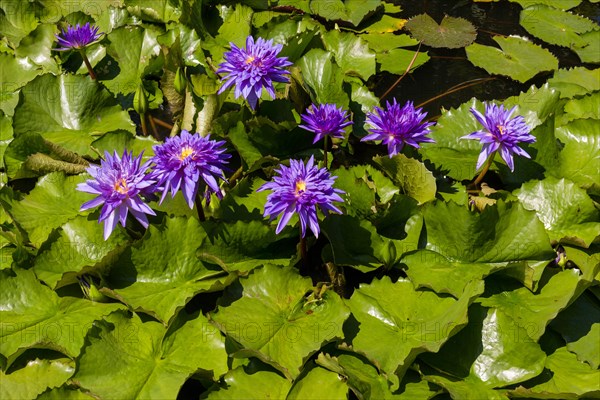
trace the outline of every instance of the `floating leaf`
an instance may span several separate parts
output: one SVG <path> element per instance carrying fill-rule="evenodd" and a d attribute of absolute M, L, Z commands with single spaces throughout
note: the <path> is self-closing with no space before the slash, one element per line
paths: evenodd
<path fill-rule="evenodd" d="M 338 373 L 333 372 L 321 367 L 316 366 L 313 364 L 306 368 L 307 373 L 295 382 L 286 399 L 293 400 L 317 400 L 322 399 L 339 400 L 343 400 L 347 399 L 348 388 L 345 382 L 340 378 Z"/>
<path fill-rule="evenodd" d="M 4 399 L 34 399 L 48 388 L 52 388 L 60 386 L 64 383 L 72 376 L 75 371 L 72 361 L 68 359 L 61 359 L 52 361 L 36 359 L 27 363 L 24 367 L 7 374 L 3 371 L 0 371 L 0 379 L 3 383 L 0 387 L 0 397 Z"/>
<path fill-rule="evenodd" d="M 536 5 L 541 4 L 558 9 L 567 10 L 575 7 L 579 5 L 583 0 L 510 0 L 511 2 L 515 2 L 521 5 L 521 7 L 526 8 Z"/>
<path fill-rule="evenodd" d="M 515 36 L 503 37 L 496 36 L 493 39 L 500 45 L 501 49 L 483 45 L 476 43 L 472 44 L 466 48 L 467 58 L 476 66 L 485 69 L 488 73 L 493 74 L 505 75 L 521 82 L 525 82 L 532 78 L 540 72 L 558 69 L 558 60 L 547 50 L 532 43 L 527 39 Z"/>
<path fill-rule="evenodd" d="M 540 5 L 525 8 L 521 13 L 520 18 L 520 24 L 530 33 L 540 39 L 548 43 L 568 47 L 584 47 L 589 43 L 579 35 L 599 28 L 592 20 L 571 13 Z"/>
<path fill-rule="evenodd" d="M 366 80 L 375 73 L 375 53 L 370 50 L 365 42 L 359 36 L 349 33 L 332 30 L 323 35 L 322 37 L 326 50 L 331 51 L 334 55 L 336 63 L 340 66 L 343 72 L 348 75 L 354 75 Z"/>
<path fill-rule="evenodd" d="M 426 63 L 430 58 L 428 54 L 424 52 L 421 52 L 415 57 L 416 52 L 411 50 L 399 49 L 394 49 L 377 54 L 377 61 L 380 65 L 380 70 L 389 72 L 394 74 L 401 75 L 405 73 L 409 66 L 411 71 Z"/>
<path fill-rule="evenodd" d="M 353 350 L 365 355 L 390 376 L 399 369 L 401 376 L 417 355 L 426 351 L 437 351 L 446 340 L 457 332 L 467 321 L 467 308 L 477 293 L 481 292 L 482 285 L 478 283 L 469 285 L 459 300 L 449 297 L 441 297 L 430 291 L 415 290 L 412 283 L 408 280 L 401 279 L 394 283 L 387 276 L 380 280 L 376 279 L 370 284 L 361 284 L 347 303 L 359 325 L 353 328 L 351 335 L 347 334 L 346 340 Z M 389 348 L 395 349 L 392 353 Z"/>
<path fill-rule="evenodd" d="M 106 87 L 113 93 L 126 95 L 135 92 L 139 86 L 146 71 L 154 57 L 159 54 L 160 48 L 157 39 L 159 32 L 152 29 L 145 29 L 141 27 L 127 26 L 112 31 L 106 38 L 111 42 L 107 49 L 107 53 L 116 60 L 118 64 L 119 72 L 111 79 L 104 79 L 100 74 L 99 78 Z"/>
<path fill-rule="evenodd" d="M 218 377 L 227 370 L 227 357 L 224 341 L 218 332 L 206 319 L 203 315 L 188 315 L 184 312 L 175 322 L 175 328 L 167 330 L 163 325 L 154 321 L 143 322 L 135 313 L 130 319 L 123 311 L 106 317 L 106 322 L 98 323 L 95 331 L 88 336 L 89 344 L 78 362 L 78 369 L 73 379 L 81 387 L 102 398 L 175 398 L 180 388 L 190 375 L 199 370 Z"/>
<path fill-rule="evenodd" d="M 578 361 L 575 354 L 569 352 L 566 348 L 562 347 L 557 350 L 552 354 L 548 356 L 545 365 L 545 372 L 537 379 L 531 380 L 535 386 L 527 384 L 528 388 L 520 387 L 514 390 L 510 391 L 511 397 L 542 398 L 553 398 L 572 399 L 584 397 L 591 398 L 600 396 L 600 390 L 598 384 L 600 377 L 600 370 L 591 368 L 588 364 Z M 537 380 L 542 383 L 537 384 Z"/>
<path fill-rule="evenodd" d="M 1 270 L 0 310 L 0 353 L 11 360 L 30 347 L 52 349 L 62 352 L 70 357 L 77 357 L 84 344 L 84 339 L 89 329 L 93 327 L 93 322 L 119 309 L 124 309 L 121 304 L 110 304 L 98 303 L 74 297 L 60 297 L 52 290 L 39 282 L 31 270 L 12 270 Z"/>
<path fill-rule="evenodd" d="M 588 32 L 581 35 L 583 43 L 580 47 L 574 47 L 573 49 L 577 54 L 582 62 L 589 63 L 600 64 L 600 30 L 593 30 L 595 31 Z"/>
<path fill-rule="evenodd" d="M 521 189 L 515 192 L 523 206 L 529 210 L 534 210 L 550 234 L 551 239 L 579 245 L 587 248 L 600 232 L 600 213 L 584 190 L 579 188 L 572 181 L 550 177 L 540 181 L 535 181 L 524 184 Z"/>
<path fill-rule="evenodd" d="M 166 324 L 173 318 L 178 310 L 197 293 L 222 289 L 227 279 L 226 274 L 218 267 L 214 265 L 208 266 L 197 258 L 196 251 L 207 238 L 207 233 L 196 219 L 177 218 L 167 218 L 163 226 L 151 225 L 143 238 L 122 255 L 118 263 L 120 268 L 113 268 L 108 279 L 108 287 L 103 292 L 124 302 L 134 309 L 148 313 Z"/>
<path fill-rule="evenodd" d="M 219 400 L 242 399 L 258 398 L 269 399 L 285 399 L 291 385 L 290 381 L 282 376 L 271 370 L 246 371 L 244 367 L 241 366 L 230 370 L 223 377 L 225 384 L 219 391 L 216 387 L 205 397 L 209 400 Z"/>
<path fill-rule="evenodd" d="M 407 157 L 402 154 L 399 154 L 391 158 L 384 156 L 377 157 L 372 160 L 381 167 L 382 171 L 396 183 L 402 190 L 407 195 L 417 200 L 421 204 L 433 200 L 436 192 L 436 181 L 431 172 L 420 161 Z"/>
<path fill-rule="evenodd" d="M 410 19 L 405 26 L 414 38 L 431 47 L 438 48 L 460 48 L 465 47 L 472 43 L 476 38 L 477 34 L 475 27 L 468 21 L 462 18 L 453 17 L 446 15 L 439 25 L 427 14 L 421 14 Z"/>
<path fill-rule="evenodd" d="M 545 331 L 547 324 L 563 309 L 567 306 L 576 292 L 579 279 L 578 271 L 566 270 L 554 275 L 550 280 L 541 290 L 539 294 L 532 293 L 528 288 L 520 288 L 510 291 L 504 291 L 486 298 L 476 300 L 485 307 L 495 307 L 514 320 L 517 326 L 523 327 L 530 338 L 537 341 Z"/>
<path fill-rule="evenodd" d="M 39 279 L 53 288 L 65 276 L 66 280 L 63 284 L 73 283 L 77 282 L 75 278 L 83 269 L 88 270 L 92 268 L 125 244 L 128 238 L 122 230 L 116 230 L 106 242 L 103 237 L 103 230 L 96 219 L 78 216 L 61 226 L 57 235 L 46 243 L 47 249 L 39 254 L 35 260 L 34 269 Z"/>
<path fill-rule="evenodd" d="M 28 133 L 38 133 L 44 138 L 82 155 L 96 155 L 90 150 L 90 146 L 96 135 L 121 129 L 134 132 L 134 127 L 126 111 L 116 104 L 116 100 L 97 82 L 81 75 L 65 75 L 55 76 L 47 74 L 35 79 L 24 88 L 13 119 L 13 126 L 15 137 Z M 35 118 L 30 117 L 35 114 Z"/>
<path fill-rule="evenodd" d="M 600 68 L 590 70 L 584 67 L 576 67 L 569 69 L 560 69 L 555 72 L 553 77 L 548 80 L 550 87 L 557 89 L 560 93 L 560 98 L 572 98 L 576 96 L 587 94 L 591 92 L 600 90 Z"/>
<path fill-rule="evenodd" d="M 318 103 L 332 103 L 345 108 L 348 106 L 348 97 L 342 88 L 342 72 L 340 68 L 331 61 L 332 53 L 324 51 L 320 49 L 312 49 L 300 59 L 299 63 L 304 81 L 312 90 L 314 100 Z"/>
<path fill-rule="evenodd" d="M 20 202 L 15 202 L 9 212 L 17 222 L 28 234 L 30 241 L 38 247 L 46 240 L 52 231 L 79 215 L 79 210 L 82 204 L 90 199 L 90 195 L 76 190 L 77 184 L 82 183 L 87 179 L 84 175 L 68 177 L 59 172 L 46 175 L 39 180 L 34 190 Z"/>
<path fill-rule="evenodd" d="M 342 325 L 348 316 L 349 311 L 337 294 L 328 290 L 320 297 L 309 300 L 305 294 L 313 288 L 310 279 L 301 277 L 290 268 L 282 268 L 266 265 L 259 269 L 254 269 L 249 276 L 241 281 L 242 290 L 240 299 L 239 287 L 228 288 L 218 304 L 220 308 L 210 316 L 222 331 L 243 346 L 240 355 L 255 356 L 278 367 L 287 377 L 297 377 L 305 359 L 317 350 L 324 344 L 342 336 Z"/>
<path fill-rule="evenodd" d="M 547 260 L 554 258 L 549 239 L 543 225 L 533 212 L 525 210 L 520 204 L 499 202 L 494 206 L 488 206 L 480 214 L 471 212 L 465 207 L 459 206 L 452 202 L 444 203 L 438 201 L 427 205 L 424 210 L 425 223 L 427 231 L 427 248 L 442 254 L 452 260 L 458 260 L 471 263 L 478 262 L 492 263 L 525 260 Z M 519 230 L 515 231 L 517 225 Z"/>

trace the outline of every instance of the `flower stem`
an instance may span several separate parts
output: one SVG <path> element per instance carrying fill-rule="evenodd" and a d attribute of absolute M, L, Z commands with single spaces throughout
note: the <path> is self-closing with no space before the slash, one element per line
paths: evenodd
<path fill-rule="evenodd" d="M 155 117 L 151 116 L 149 117 L 157 124 L 165 128 L 170 130 L 173 129 L 173 125 L 159 119 Z"/>
<path fill-rule="evenodd" d="M 482 181 L 485 175 L 488 171 L 492 163 L 496 153 L 495 150 L 488 159 L 483 169 L 479 175 L 473 183 L 475 187 Z"/>
<path fill-rule="evenodd" d="M 150 114 L 148 117 L 148 119 L 149 121 L 152 129 L 153 135 L 154 138 L 159 141 L 160 139 L 154 119 Z"/>
<path fill-rule="evenodd" d="M 90 76 L 92 80 L 97 80 L 96 75 L 86 54 L 84 49 L 80 49 L 80 53 L 85 64 L 88 70 Z"/>
<path fill-rule="evenodd" d="M 328 166 L 328 138 L 326 135 L 324 138 L 324 166 L 327 170 Z"/>
<path fill-rule="evenodd" d="M 300 244 L 299 242 L 301 259 L 302 264 L 305 268 L 308 267 L 307 258 L 307 246 L 306 239 L 302 234 L 301 227 L 300 230 Z"/>
<path fill-rule="evenodd" d="M 147 114 L 144 113 L 140 114 L 141 120 L 141 124 L 142 132 L 144 136 L 148 136 L 146 121 L 146 115 Z"/>
<path fill-rule="evenodd" d="M 196 199 L 195 202 L 197 210 L 199 221 L 204 222 L 206 219 L 202 204 L 202 197 L 199 193 L 196 195 Z"/>

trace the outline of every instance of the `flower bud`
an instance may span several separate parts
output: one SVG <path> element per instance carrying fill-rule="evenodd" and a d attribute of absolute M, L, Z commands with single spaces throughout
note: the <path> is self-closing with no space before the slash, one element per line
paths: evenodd
<path fill-rule="evenodd" d="M 133 101 L 133 107 L 135 111 L 142 115 L 148 111 L 149 105 L 147 93 L 142 84 L 141 83 L 135 93 Z"/>
<path fill-rule="evenodd" d="M 185 75 L 185 73 L 180 66 L 176 72 L 174 80 L 174 87 L 178 94 L 183 95 L 184 95 L 187 83 Z"/>

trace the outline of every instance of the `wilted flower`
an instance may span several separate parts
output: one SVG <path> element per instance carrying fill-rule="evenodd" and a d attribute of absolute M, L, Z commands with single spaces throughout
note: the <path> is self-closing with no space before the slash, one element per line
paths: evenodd
<path fill-rule="evenodd" d="M 272 190 L 268 197 L 265 205 L 264 216 L 270 215 L 272 221 L 277 215 L 282 214 L 275 233 L 280 233 L 294 213 L 298 214 L 301 225 L 302 237 L 305 236 L 307 224 L 317 238 L 320 231 L 316 211 L 318 205 L 325 214 L 331 211 L 342 214 L 340 210 L 331 203 L 336 202 L 344 201 L 337 193 L 345 193 L 339 189 L 334 189 L 332 185 L 337 177 L 332 177 L 326 169 L 314 166 L 314 160 L 312 156 L 306 165 L 302 160 L 290 160 L 290 167 L 282 165 L 275 172 L 280 176 L 275 176 L 272 181 L 261 186 L 257 191 Z"/>
<path fill-rule="evenodd" d="M 55 36 L 58 41 L 58 45 L 62 46 L 54 50 L 65 51 L 73 49 L 81 49 L 87 46 L 87 45 L 96 41 L 102 36 L 102 33 L 98 33 L 99 28 L 92 25 L 88 22 L 81 27 L 79 23 L 74 27 L 69 25 L 66 29 L 62 30 L 61 34 Z"/>
<path fill-rule="evenodd" d="M 399 153 L 406 144 L 419 148 L 419 143 L 432 143 L 436 141 L 425 136 L 429 133 L 429 127 L 435 124 L 432 122 L 421 123 L 428 113 L 422 112 L 422 108 L 415 109 L 412 102 L 410 100 L 401 108 L 394 98 L 393 103 L 387 101 L 385 110 L 379 107 L 375 107 L 376 112 L 367 114 L 366 122 L 372 127 L 368 131 L 372 133 L 362 138 L 361 141 L 376 140 L 382 140 L 383 144 L 387 144 L 389 156 L 391 157 Z"/>
<path fill-rule="evenodd" d="M 504 109 L 503 105 L 490 104 L 485 103 L 485 116 L 475 109 L 471 108 L 472 113 L 480 123 L 484 126 L 485 130 L 477 131 L 463 137 L 460 139 L 478 139 L 484 145 L 478 159 L 477 170 L 481 167 L 492 153 L 499 151 L 502 157 L 512 172 L 514 170 L 513 153 L 530 159 L 529 154 L 516 145 L 521 142 L 526 143 L 532 143 L 536 141 L 536 138 L 530 134 L 530 130 L 522 116 L 511 117 L 516 107 L 509 110 Z"/>
<path fill-rule="evenodd" d="M 352 121 L 347 121 L 349 114 L 341 108 L 337 108 L 335 104 L 323 104 L 316 106 L 313 103 L 308 109 L 305 114 L 301 115 L 304 124 L 299 126 L 309 131 L 316 133 L 313 143 L 315 143 L 327 135 L 337 138 L 344 139 L 344 128 L 352 124 Z"/>
<path fill-rule="evenodd" d="M 145 173 L 149 166 L 149 161 L 141 165 L 142 154 L 134 159 L 132 154 L 125 151 L 121 158 L 115 151 L 113 155 L 105 151 L 105 159 L 101 161 L 101 165 L 88 167 L 87 171 L 93 178 L 77 186 L 77 190 L 98 195 L 96 198 L 82 205 L 80 211 L 88 210 L 103 204 L 98 222 L 104 222 L 104 240 L 108 239 L 119 220 L 122 226 L 126 226 L 126 219 L 129 211 L 145 227 L 149 226 L 146 214 L 156 215 L 152 209 L 141 199 L 140 195 L 150 195 L 154 188 L 154 180 Z"/>
<path fill-rule="evenodd" d="M 284 57 L 276 57 L 282 49 L 282 44 L 273 45 L 273 40 L 266 41 L 259 37 L 255 43 L 253 37 L 248 36 L 245 49 L 238 48 L 235 44 L 231 43 L 231 51 L 224 53 L 225 62 L 221 63 L 217 72 L 229 74 L 225 77 L 225 82 L 219 91 L 219 94 L 235 84 L 235 97 L 237 98 L 241 95 L 248 100 L 250 107 L 254 109 L 262 93 L 263 87 L 275 99 L 275 93 L 272 81 L 289 83 L 288 78 L 283 75 L 290 73 L 283 68 L 293 64 Z"/>
<path fill-rule="evenodd" d="M 197 133 L 192 136 L 187 130 L 182 130 L 180 135 L 169 138 L 162 144 L 153 147 L 155 155 L 151 160 L 156 164 L 151 175 L 157 179 L 157 185 L 163 192 L 160 202 L 162 202 L 170 190 L 173 198 L 180 187 L 187 204 L 192 208 L 202 180 L 207 185 L 207 195 L 212 191 L 220 197 L 222 196 L 217 180 L 219 178 L 225 180 L 223 169 L 231 155 L 225 153 L 224 141 L 210 140 L 210 135 L 203 137 Z"/>

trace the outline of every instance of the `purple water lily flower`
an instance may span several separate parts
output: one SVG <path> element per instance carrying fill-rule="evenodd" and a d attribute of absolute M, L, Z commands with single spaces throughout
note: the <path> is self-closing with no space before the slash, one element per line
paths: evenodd
<path fill-rule="evenodd" d="M 226 160 L 230 158 L 231 154 L 226 154 L 225 141 L 210 140 L 210 135 L 203 137 L 196 133 L 192 136 L 187 130 L 182 130 L 179 136 L 170 137 L 162 144 L 153 147 L 155 155 L 151 160 L 156 164 L 151 175 L 157 179 L 157 185 L 163 193 L 160 202 L 162 203 L 168 192 L 174 197 L 177 191 L 181 189 L 184 197 L 190 208 L 194 208 L 194 201 L 202 182 L 206 183 L 206 197 L 212 192 L 222 197 L 221 191 L 217 182 L 219 178 L 225 180 L 224 171 Z"/>
<path fill-rule="evenodd" d="M 415 108 L 410 100 L 401 108 L 394 98 L 393 103 L 387 101 L 385 110 L 379 107 L 375 107 L 375 112 L 367 114 L 366 122 L 370 125 L 368 131 L 372 133 L 362 138 L 361 141 L 376 140 L 380 140 L 387 145 L 390 158 L 399 153 L 406 143 L 407 144 L 419 149 L 419 143 L 435 143 L 432 139 L 425 136 L 430 133 L 429 128 L 435 123 L 431 122 L 422 123 L 427 114 L 426 112 L 422 112 L 422 108 Z"/>
<path fill-rule="evenodd" d="M 477 170 L 481 167 L 489 157 L 493 153 L 498 151 L 512 172 L 514 170 L 513 153 L 523 157 L 530 158 L 529 154 L 518 146 L 518 143 L 532 143 L 536 141 L 536 138 L 530 134 L 530 130 L 522 116 L 511 117 L 515 110 L 516 106 L 509 110 L 506 110 L 503 105 L 499 106 L 495 104 L 486 103 L 484 116 L 477 109 L 471 108 L 471 112 L 475 117 L 483 126 L 485 130 L 477 131 L 465 136 L 460 139 L 478 139 L 483 145 L 477 164 Z"/>
<path fill-rule="evenodd" d="M 272 82 L 289 82 L 289 78 L 283 75 L 290 73 L 284 68 L 293 64 L 284 57 L 276 57 L 282 49 L 282 44 L 273 45 L 273 41 L 260 38 L 255 42 L 252 36 L 247 36 L 245 49 L 238 48 L 235 44 L 231 43 L 231 51 L 224 53 L 225 62 L 221 63 L 217 72 L 229 74 L 225 77 L 225 82 L 218 92 L 219 94 L 235 84 L 235 96 L 236 100 L 241 94 L 249 103 L 251 108 L 255 109 L 258 100 L 261 96 L 263 87 L 274 99 L 276 96 Z"/>
<path fill-rule="evenodd" d="M 101 161 L 101 165 L 88 167 L 87 172 L 94 178 L 78 185 L 76 190 L 99 195 L 92 200 L 81 205 L 80 212 L 103 205 L 98 222 L 104 222 L 104 239 L 107 240 L 119 221 L 122 226 L 126 226 L 126 219 L 129 211 L 145 227 L 149 226 L 146 214 L 151 215 L 156 215 L 154 211 L 143 201 L 140 195 L 150 195 L 154 190 L 154 180 L 145 173 L 151 163 L 147 162 L 141 165 L 142 155 L 134 158 L 132 154 L 125 151 L 121 158 L 115 151 L 113 155 L 105 151 L 105 159 Z"/>
<path fill-rule="evenodd" d="M 78 24 L 75 26 L 69 26 L 61 32 L 61 34 L 55 35 L 58 43 L 61 47 L 54 49 L 60 51 L 65 51 L 73 49 L 79 50 L 96 41 L 101 37 L 103 33 L 98 33 L 99 28 L 92 25 L 88 22 L 82 26 Z"/>
<path fill-rule="evenodd" d="M 345 133 L 344 128 L 352 124 L 352 121 L 346 121 L 349 117 L 348 112 L 339 107 L 334 104 L 321 104 L 317 106 L 312 104 L 301 117 L 304 124 L 298 126 L 316 134 L 314 139 L 313 144 L 328 135 L 332 137 L 343 139 Z"/>
<path fill-rule="evenodd" d="M 268 197 L 265 205 L 264 216 L 270 215 L 271 220 L 275 219 L 280 213 L 282 215 L 275 232 L 279 234 L 295 213 L 299 216 L 301 226 L 302 238 L 306 233 L 307 225 L 317 238 L 320 231 L 316 211 L 317 206 L 326 214 L 330 211 L 342 214 L 340 210 L 331 203 L 344 201 L 340 196 L 344 191 L 332 187 L 336 177 L 331 175 L 324 167 L 320 169 L 314 165 L 314 160 L 312 156 L 306 164 L 301 160 L 290 160 L 290 167 L 282 165 L 275 172 L 280 176 L 275 176 L 272 181 L 261 186 L 257 191 L 272 190 Z"/>

